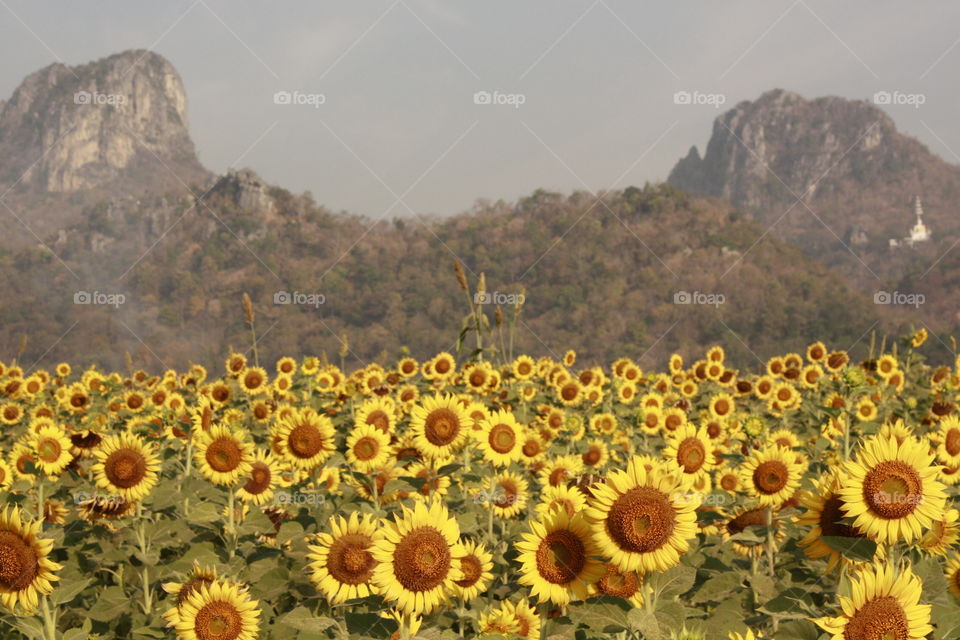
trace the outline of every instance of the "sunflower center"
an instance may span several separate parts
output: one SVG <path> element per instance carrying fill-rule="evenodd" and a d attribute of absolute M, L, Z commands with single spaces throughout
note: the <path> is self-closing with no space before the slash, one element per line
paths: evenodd
<path fill-rule="evenodd" d="M 449 546 L 441 533 L 432 527 L 422 526 L 409 532 L 397 543 L 394 553 L 394 575 L 403 588 L 415 592 L 429 591 L 441 585 L 448 576 L 451 566 L 451 556 Z"/>
<path fill-rule="evenodd" d="M 194 632 L 199 640 L 233 640 L 239 636 L 243 630 L 242 618 L 240 613 L 231 603 L 220 601 L 215 601 L 207 604 L 196 613 Z"/>
<path fill-rule="evenodd" d="M 311 425 L 305 424 L 296 427 L 292 429 L 288 437 L 288 443 L 290 451 L 298 458 L 306 459 L 311 458 L 316 455 L 321 451 L 323 444 L 323 438 L 319 431 Z"/>
<path fill-rule="evenodd" d="M 823 536 L 835 536 L 853 538 L 861 538 L 865 536 L 854 527 L 843 523 L 842 520 L 845 516 L 841 508 L 843 501 L 839 496 L 834 495 L 825 500 L 820 516 L 819 523 Z"/>
<path fill-rule="evenodd" d="M 513 450 L 516 443 L 516 436 L 513 429 L 509 425 L 503 424 L 498 424 L 491 428 L 488 440 L 491 448 L 496 452 L 502 454 L 506 454 Z"/>
<path fill-rule="evenodd" d="M 578 389 L 577 385 L 573 384 L 568 384 L 563 387 L 561 391 L 561 396 L 563 400 L 570 401 L 574 400 L 578 394 Z"/>
<path fill-rule="evenodd" d="M 615 569 L 612 565 L 608 567 L 607 573 L 598 581 L 597 585 L 603 594 L 624 598 L 630 598 L 637 592 L 638 586 L 638 581 L 635 572 L 621 573 Z"/>
<path fill-rule="evenodd" d="M 676 524 L 676 516 L 674 508 L 667 495 L 653 487 L 635 487 L 622 495 L 611 506 L 606 519 L 606 530 L 611 539 L 623 550 L 641 553 L 652 552 L 662 547 L 668 542 Z"/>
<path fill-rule="evenodd" d="M 376 564 L 375 560 L 368 550 L 371 544 L 371 539 L 366 535 L 359 533 L 347 533 L 334 541 L 330 548 L 327 561 L 327 569 L 333 578 L 342 584 L 354 585 L 367 582 L 371 577 Z"/>
<path fill-rule="evenodd" d="M 685 473 L 691 474 L 697 472 L 704 464 L 706 460 L 706 450 L 701 441 L 695 437 L 688 437 L 679 444 L 677 451 L 677 461 L 684 469 Z"/>
<path fill-rule="evenodd" d="M 519 493 L 518 487 L 511 480 L 504 480 L 498 483 L 498 486 L 501 491 L 496 492 L 492 500 L 493 504 L 502 509 L 512 506 L 517 500 Z"/>
<path fill-rule="evenodd" d="M 582 460 L 586 466 L 595 466 L 600 462 L 602 455 L 600 449 L 595 446 L 591 446 L 589 450 L 582 455 Z"/>
<path fill-rule="evenodd" d="M 547 534 L 541 541 L 536 552 L 536 560 L 538 572 L 543 579 L 554 584 L 568 584 L 578 576 L 586 564 L 586 550 L 582 540 L 570 530 L 561 529 Z"/>
<path fill-rule="evenodd" d="M 37 452 L 41 460 L 48 462 L 56 462 L 61 454 L 62 448 L 58 441 L 50 438 L 44 438 L 39 444 L 37 448 Z"/>
<path fill-rule="evenodd" d="M 104 464 L 104 472 L 108 480 L 115 486 L 126 489 L 137 485 L 146 475 L 147 470 L 146 460 L 139 452 L 129 449 L 120 449 L 110 454 Z"/>
<path fill-rule="evenodd" d="M 906 463 L 898 460 L 883 460 L 867 473 L 863 483 L 864 499 L 873 512 L 883 519 L 899 519 L 911 514 L 923 499 L 921 479 L 916 470 Z"/>
<path fill-rule="evenodd" d="M 223 473 L 232 471 L 240 464 L 242 457 L 242 451 L 239 445 L 233 438 L 225 437 L 219 437 L 210 443 L 207 448 L 205 456 L 207 462 L 215 471 Z"/>
<path fill-rule="evenodd" d="M 782 490 L 787 484 L 789 479 L 789 472 L 787 467 L 782 461 L 776 460 L 768 460 L 759 464 L 753 473 L 753 481 L 755 486 L 758 491 L 764 494 L 769 495 L 775 494 Z"/>
<path fill-rule="evenodd" d="M 847 640 L 908 640 L 911 636 L 907 617 L 903 608 L 894 596 L 881 596 L 867 602 L 857 609 L 845 626 L 843 636 Z"/>
<path fill-rule="evenodd" d="M 390 422 L 389 418 L 385 412 L 379 409 L 378 409 L 371 412 L 366 419 L 366 424 L 373 426 L 383 432 L 388 434 Z"/>
<path fill-rule="evenodd" d="M 723 475 L 720 481 L 720 487 L 727 491 L 732 491 L 736 490 L 738 483 L 737 478 L 735 474 L 728 473 Z"/>
<path fill-rule="evenodd" d="M 0 583 L 4 588 L 4 590 L 17 591 L 23 590 L 31 585 L 39 570 L 37 554 L 31 545 L 13 531 L 0 531 Z"/>
<path fill-rule="evenodd" d="M 537 441 L 533 440 L 527 440 L 522 447 L 522 451 L 525 456 L 529 457 L 533 457 L 539 454 L 541 449 Z"/>
<path fill-rule="evenodd" d="M 354 444 L 353 452 L 357 459 L 361 461 L 367 461 L 375 458 L 379 450 L 378 442 L 373 437 L 363 437 Z"/>
<path fill-rule="evenodd" d="M 271 481 L 271 473 L 268 465 L 261 461 L 255 461 L 249 478 L 244 486 L 244 491 L 252 495 L 256 495 L 264 492 L 269 488 Z"/>
<path fill-rule="evenodd" d="M 445 408 L 440 408 L 432 411 L 426 418 L 424 430 L 424 435 L 430 443 L 438 447 L 447 445 L 455 440 L 460 431 L 460 422 L 456 413 L 449 409 Z"/>
<path fill-rule="evenodd" d="M 455 581 L 457 585 L 463 588 L 467 588 L 475 584 L 480 578 L 482 574 L 482 565 L 480 561 L 476 556 L 471 554 L 460 558 L 460 567 L 463 574 L 463 579 Z"/>
<path fill-rule="evenodd" d="M 957 456 L 960 452 L 960 429 L 954 427 L 949 430 L 945 439 L 945 448 L 948 454 L 952 456 Z"/>

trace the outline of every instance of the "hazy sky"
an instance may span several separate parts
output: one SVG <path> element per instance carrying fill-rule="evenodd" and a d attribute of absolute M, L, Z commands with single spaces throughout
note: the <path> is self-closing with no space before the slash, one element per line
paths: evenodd
<path fill-rule="evenodd" d="M 960 63 L 960 3 L 797 0 L 742 2 L 687 1 L 650 3 L 633 0 L 488 0 L 466 3 L 435 0 L 317 1 L 176 0 L 168 2 L 0 0 L 0 97 L 7 98 L 25 75 L 57 60 L 76 65 L 130 48 L 149 48 L 167 57 L 181 73 L 188 93 L 191 132 L 203 164 L 219 173 L 232 166 L 250 166 L 270 181 L 296 191 L 311 190 L 319 203 L 376 217 L 463 211 L 479 198 L 512 200 L 539 187 L 563 191 L 617 187 L 664 179 L 675 161 L 695 143 L 703 150 L 718 110 L 710 104 L 675 105 L 677 91 L 723 94 L 722 110 L 777 86 L 812 97 L 830 94 L 869 100 L 879 90 L 924 95 L 923 106 L 886 105 L 899 126 L 951 162 L 960 162 L 957 67 Z M 323 105 L 273 103 L 277 91 L 323 94 Z M 520 94 L 500 98 L 509 104 L 475 104 L 474 93 Z"/>

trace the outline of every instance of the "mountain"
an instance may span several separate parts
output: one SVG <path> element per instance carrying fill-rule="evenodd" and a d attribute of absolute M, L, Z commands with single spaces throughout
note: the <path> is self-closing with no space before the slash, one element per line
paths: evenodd
<path fill-rule="evenodd" d="M 876 254 L 864 259 L 874 268 L 883 269 L 889 238 L 902 238 L 913 223 L 913 197 L 922 196 L 927 222 L 937 236 L 955 236 L 960 229 L 957 200 L 960 195 L 960 167 L 944 162 L 918 141 L 898 132 L 892 118 L 870 102 L 831 97 L 807 100 L 797 94 L 778 89 L 764 93 L 754 101 L 745 101 L 716 118 L 704 155 L 695 147 L 675 165 L 667 181 L 695 195 L 725 198 L 752 217 L 779 238 L 791 240 L 829 263 L 852 263 L 850 252 Z"/>
<path fill-rule="evenodd" d="M 88 200 L 87 195 L 128 195 L 206 182 L 210 174 L 199 163 L 188 130 L 186 94 L 179 74 L 165 58 L 146 50 L 128 51 L 77 67 L 53 64 L 28 76 L 5 102 L 0 102 L 0 191 L 15 204 L 27 207 L 34 213 L 29 217 L 45 231 L 70 219 Z"/>

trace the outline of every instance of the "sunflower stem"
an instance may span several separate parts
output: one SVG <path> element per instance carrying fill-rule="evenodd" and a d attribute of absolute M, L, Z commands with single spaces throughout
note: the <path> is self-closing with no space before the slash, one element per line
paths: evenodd
<path fill-rule="evenodd" d="M 42 614 L 44 625 L 44 636 L 45 640 L 56 640 L 57 633 L 56 628 L 56 617 L 51 610 L 48 596 L 44 596 L 41 598 L 42 608 Z"/>
<path fill-rule="evenodd" d="M 39 474 L 37 481 L 37 518 L 43 520 L 45 511 L 44 506 L 44 489 L 43 476 Z"/>
<path fill-rule="evenodd" d="M 773 526 L 773 510 L 772 506 L 768 506 L 766 510 L 767 539 L 766 543 L 769 567 L 769 573 L 770 577 L 775 577 L 775 540 Z"/>

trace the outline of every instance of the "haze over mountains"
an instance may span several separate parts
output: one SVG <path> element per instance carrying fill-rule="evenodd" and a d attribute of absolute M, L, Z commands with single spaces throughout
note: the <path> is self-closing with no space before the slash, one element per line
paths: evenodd
<path fill-rule="evenodd" d="M 0 309 L 0 358 L 10 360 L 25 334 L 31 340 L 20 361 L 47 367 L 60 356 L 117 367 L 128 350 L 137 365 L 153 369 L 196 361 L 216 365 L 230 346 L 243 350 L 250 340 L 240 312 L 240 294 L 248 292 L 257 306 L 261 357 L 338 351 L 346 332 L 353 357 L 366 362 L 408 346 L 417 357 L 453 348 L 467 306 L 449 267 L 456 256 L 474 276 L 484 271 L 491 292 L 526 292 L 526 303 L 515 336 L 516 349 L 541 354 L 573 345 L 587 362 L 608 362 L 617 354 L 661 358 L 674 349 L 691 356 L 713 341 L 742 345 L 734 355 L 743 367 L 754 368 L 759 358 L 824 337 L 837 349 L 863 344 L 870 329 L 892 332 L 923 324 L 945 338 L 959 320 L 949 297 L 960 270 L 960 259 L 949 250 L 960 236 L 955 202 L 960 191 L 960 170 L 897 131 L 892 120 L 872 104 L 835 98 L 808 99 L 776 89 L 719 116 L 703 157 L 695 150 L 677 163 L 667 183 L 602 194 L 599 201 L 587 192 L 562 195 L 536 190 L 514 203 L 484 203 L 448 220 L 378 220 L 330 211 L 310 198 L 267 184 L 249 169 L 215 177 L 199 164 L 189 135 L 183 86 L 174 68 L 158 54 L 130 50 L 80 67 L 52 65 L 29 76 L 0 108 L 0 192 L 8 219 L 0 253 L 0 290 L 11 303 Z M 902 237 L 913 223 L 912 199 L 921 195 L 933 241 L 891 253 L 887 238 Z M 925 294 L 920 308 L 872 304 L 880 290 Z M 675 294 L 686 291 L 723 295 L 724 305 L 674 304 Z M 123 294 L 120 305 L 74 304 L 76 292 Z M 322 304 L 273 304 L 278 292 L 322 295 Z"/>

